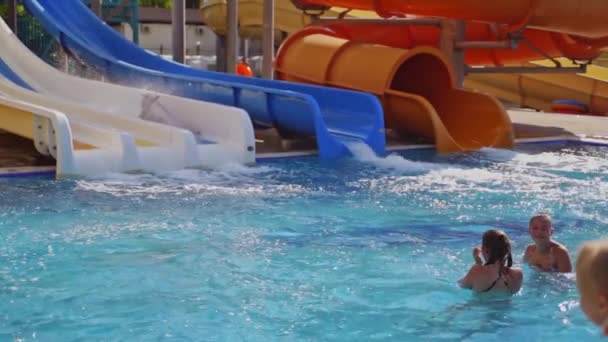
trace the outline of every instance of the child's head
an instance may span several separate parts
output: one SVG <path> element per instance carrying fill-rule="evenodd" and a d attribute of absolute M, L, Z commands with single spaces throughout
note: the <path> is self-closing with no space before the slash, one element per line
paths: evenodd
<path fill-rule="evenodd" d="M 576 266 L 576 272 L 577 284 L 580 294 L 580 304 L 582 309 L 590 320 L 599 326 L 608 324 L 608 239 L 601 241 L 594 241 L 586 243 L 580 248 Z"/>
<path fill-rule="evenodd" d="M 552 232 L 553 234 L 552 220 L 550 215 L 545 213 L 539 213 L 532 216 L 529 222 L 529 233 L 532 238 L 536 243 L 543 242 L 547 242 L 551 240 Z"/>
<path fill-rule="evenodd" d="M 483 234 L 482 241 L 482 249 L 486 261 L 486 265 L 494 264 L 497 261 L 501 261 L 501 265 L 511 267 L 512 263 L 511 244 L 509 239 L 503 231 L 499 230 L 488 230 Z"/>

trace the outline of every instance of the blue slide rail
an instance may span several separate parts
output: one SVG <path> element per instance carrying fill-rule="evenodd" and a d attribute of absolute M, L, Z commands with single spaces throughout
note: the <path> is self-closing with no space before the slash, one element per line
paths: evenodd
<path fill-rule="evenodd" d="M 347 144 L 357 142 L 366 144 L 378 155 L 385 155 L 385 139 L 383 110 L 377 98 L 373 95 L 354 91 L 233 75 L 196 69 L 164 59 L 133 44 L 102 22 L 79 0 L 23 0 L 24 4 L 30 13 L 37 17 L 48 31 L 58 39 L 66 51 L 101 70 L 111 82 L 146 88 L 200 100 L 239 107 L 248 112 L 255 125 L 265 127 L 275 127 L 282 135 L 315 136 L 320 157 L 333 158 L 350 155 Z"/>
<path fill-rule="evenodd" d="M 29 90 L 33 90 L 30 86 L 13 71 L 0 57 L 0 75 L 17 85 L 18 85 Z"/>

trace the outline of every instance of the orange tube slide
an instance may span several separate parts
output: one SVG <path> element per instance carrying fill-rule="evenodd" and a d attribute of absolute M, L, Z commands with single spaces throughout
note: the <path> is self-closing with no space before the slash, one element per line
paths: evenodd
<path fill-rule="evenodd" d="M 383 103 L 387 127 L 399 132 L 434 139 L 439 152 L 471 150 L 483 147 L 507 147 L 513 144 L 512 125 L 504 109 L 493 97 L 459 89 L 454 86 L 452 67 L 433 46 L 437 45 L 440 33 L 438 28 L 421 26 L 357 24 L 345 22 L 310 26 L 289 37 L 283 44 L 276 59 L 277 78 L 287 80 L 354 89 L 376 94 Z M 600 13 L 608 13 L 608 1 L 601 0 L 459 0 L 299 0 L 303 4 L 323 5 L 375 11 L 382 17 L 412 15 L 442 17 L 467 20 L 466 41 L 500 41 L 510 33 L 526 28 L 524 38 L 534 49 L 523 43 L 515 50 L 466 50 L 465 63 L 472 65 L 497 65 L 514 64 L 542 58 L 536 50 L 540 50 L 552 57 L 564 56 L 573 59 L 591 59 L 598 56 L 602 47 L 608 46 L 608 23 Z"/>
<path fill-rule="evenodd" d="M 341 23 L 323 24 L 322 26 L 330 29 L 325 33 L 352 40 L 406 49 L 423 45 L 436 46 L 439 41 L 439 28 L 427 26 L 397 25 L 382 25 L 351 23 Z M 524 33 L 524 38 L 532 45 L 552 57 L 565 57 L 576 60 L 585 60 L 595 58 L 601 54 L 601 48 L 608 45 L 608 41 L 575 39 L 567 35 L 539 30 L 527 29 Z M 523 62 L 546 58 L 522 42 L 516 49 L 489 50 L 485 49 L 465 49 L 465 62 L 470 65 L 497 65 L 518 64 Z M 506 37 L 507 31 L 503 29 L 497 31 L 489 24 L 475 22 L 468 22 L 465 38 L 469 41 L 499 41 L 499 37 Z M 311 30 L 315 33 L 316 29 L 306 28 L 302 31 Z"/>
<path fill-rule="evenodd" d="M 380 15 L 385 17 L 395 15 L 410 14 L 451 18 L 505 24 L 509 25 L 513 31 L 525 27 L 575 35 L 588 38 L 597 38 L 608 37 L 608 21 L 604 19 L 608 10 L 608 1 L 604 0 L 499 0 L 495 1 L 479 0 L 298 0 L 303 4 L 332 6 L 375 11 Z"/>
<path fill-rule="evenodd" d="M 316 28 L 320 33 L 300 32 L 289 37 L 280 50 L 275 63 L 277 77 L 284 80 L 353 89 L 375 94 L 384 106 L 386 126 L 401 134 L 428 138 L 435 141 L 438 152 L 448 152 L 476 150 L 482 147 L 511 147 L 513 143 L 512 125 L 506 112 L 496 99 L 490 96 L 456 88 L 452 66 L 436 48 L 420 47 L 408 50 L 357 42 L 323 34 L 324 28 Z"/>

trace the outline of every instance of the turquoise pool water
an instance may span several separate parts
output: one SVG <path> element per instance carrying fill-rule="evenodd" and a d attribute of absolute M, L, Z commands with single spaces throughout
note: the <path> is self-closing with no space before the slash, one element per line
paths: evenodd
<path fill-rule="evenodd" d="M 598 330 L 586 321 L 579 307 L 573 275 L 540 274 L 526 267 L 523 290 L 515 297 L 476 296 L 455 284 L 472 263 L 471 248 L 479 243 L 482 232 L 491 227 L 502 228 L 514 239 L 517 264 L 527 242 L 527 220 L 534 211 L 548 210 L 554 214 L 557 239 L 566 244 L 574 256 L 580 241 L 605 236 L 608 223 L 608 148 L 559 143 L 550 145 L 524 145 L 515 151 L 487 150 L 476 153 L 438 157 L 429 152 L 412 152 L 379 160 L 359 151 L 359 158 L 326 163 L 313 158 L 267 161 L 253 168 L 235 167 L 217 171 L 190 170 L 159 175 L 110 175 L 104 178 L 55 182 L 47 179 L 0 180 L 0 340 L 50 341 L 95 340 L 297 341 L 367 341 L 376 340 L 501 341 L 600 340 Z"/>

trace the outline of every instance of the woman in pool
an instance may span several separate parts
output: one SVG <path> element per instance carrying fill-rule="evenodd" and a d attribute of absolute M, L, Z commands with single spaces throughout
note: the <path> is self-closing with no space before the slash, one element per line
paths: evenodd
<path fill-rule="evenodd" d="M 512 258 L 510 241 L 506 234 L 500 230 L 488 230 L 483 235 L 481 248 L 477 247 L 473 249 L 473 256 L 476 263 L 470 269 L 466 275 L 458 282 L 461 287 L 471 289 L 476 292 L 507 292 L 512 294 L 516 293 L 520 290 L 523 279 L 523 273 L 521 269 L 512 267 Z M 481 254 L 485 260 L 484 264 L 482 260 Z"/>
<path fill-rule="evenodd" d="M 528 263 L 535 268 L 541 271 L 554 272 L 561 272 L 563 273 L 572 271 L 571 261 L 568 251 L 565 246 L 552 239 L 553 230 L 551 217 L 547 214 L 537 214 L 532 217 L 529 222 L 529 233 L 535 243 L 527 246 L 523 259 L 524 263 Z"/>
<path fill-rule="evenodd" d="M 580 249 L 576 266 L 576 272 L 577 284 L 580 294 L 580 304 L 581 308 L 589 319 L 602 328 L 604 335 L 608 335 L 608 240 L 602 241 L 594 241 L 585 243 Z"/>

